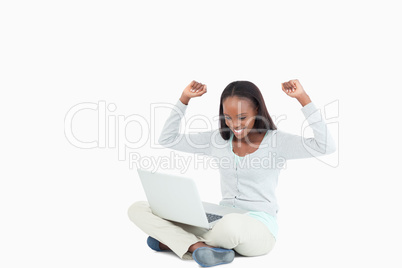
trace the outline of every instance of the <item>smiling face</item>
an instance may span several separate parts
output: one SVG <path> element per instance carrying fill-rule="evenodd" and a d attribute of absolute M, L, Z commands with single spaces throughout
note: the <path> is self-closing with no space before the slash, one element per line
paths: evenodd
<path fill-rule="evenodd" d="M 254 106 L 250 100 L 242 98 L 239 98 L 236 96 L 225 98 L 222 104 L 223 108 L 223 113 L 225 118 L 225 122 L 228 127 L 233 131 L 236 138 L 240 140 L 247 136 L 250 132 L 254 126 L 255 118 L 258 113 L 258 108 Z"/>

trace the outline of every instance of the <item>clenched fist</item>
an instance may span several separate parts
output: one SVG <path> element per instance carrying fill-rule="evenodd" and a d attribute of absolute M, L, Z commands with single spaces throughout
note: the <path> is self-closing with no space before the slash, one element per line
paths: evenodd
<path fill-rule="evenodd" d="M 190 99 L 195 97 L 199 97 L 206 93 L 207 91 L 207 87 L 205 84 L 199 83 L 194 80 L 184 89 L 184 90 L 180 99 L 183 103 L 187 105 Z"/>
<path fill-rule="evenodd" d="M 290 80 L 281 84 L 282 85 L 282 89 L 287 95 L 291 97 L 296 98 L 302 95 L 303 94 L 305 94 L 305 92 L 298 79 L 293 79 L 295 80 Z"/>
<path fill-rule="evenodd" d="M 293 98 L 295 98 L 300 102 L 302 106 L 304 106 L 311 102 L 310 98 L 309 97 L 300 83 L 298 79 L 293 79 L 295 80 L 290 80 L 281 84 L 282 86 L 282 90 L 289 96 Z"/>

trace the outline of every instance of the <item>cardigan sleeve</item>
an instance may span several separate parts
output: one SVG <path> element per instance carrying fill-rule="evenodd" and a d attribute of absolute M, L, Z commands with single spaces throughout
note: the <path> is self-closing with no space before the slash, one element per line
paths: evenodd
<path fill-rule="evenodd" d="M 164 147 L 184 152 L 191 153 L 200 153 L 208 155 L 211 155 L 212 149 L 212 141 L 213 135 L 215 131 L 210 131 L 198 132 L 186 134 L 179 134 L 180 124 L 183 117 L 184 117 L 187 106 L 178 100 L 174 106 L 169 116 L 164 125 L 160 136 L 157 142 Z"/>
<path fill-rule="evenodd" d="M 297 135 L 278 130 L 275 132 L 276 146 L 278 156 L 285 158 L 285 160 L 301 158 L 305 158 L 316 157 L 333 153 L 336 151 L 336 145 L 321 114 L 320 110 L 318 110 L 313 102 L 310 103 L 301 108 L 308 124 L 301 127 L 301 135 Z M 307 138 L 303 136 L 304 131 L 308 126 L 313 130 L 314 136 Z"/>

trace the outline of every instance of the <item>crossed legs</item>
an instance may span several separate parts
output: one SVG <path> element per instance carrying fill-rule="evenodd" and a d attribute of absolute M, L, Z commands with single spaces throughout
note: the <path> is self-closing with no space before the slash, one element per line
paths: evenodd
<path fill-rule="evenodd" d="M 182 259 L 187 252 L 191 252 L 201 246 L 209 246 L 235 250 L 239 254 L 245 256 L 257 256 L 269 253 L 275 245 L 275 239 L 266 226 L 259 221 L 245 214 L 238 214 L 234 213 L 225 215 L 211 230 L 196 227 L 172 222 L 161 218 L 153 214 L 147 201 L 138 201 L 131 205 L 128 210 L 128 215 L 131 221 L 143 231 L 150 236 L 161 242 L 161 249 L 169 248 Z"/>

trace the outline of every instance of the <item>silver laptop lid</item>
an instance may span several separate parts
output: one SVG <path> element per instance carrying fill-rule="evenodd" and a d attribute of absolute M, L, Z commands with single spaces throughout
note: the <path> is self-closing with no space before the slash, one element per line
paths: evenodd
<path fill-rule="evenodd" d="M 199 195 L 195 182 L 190 178 L 183 176 L 148 171 L 141 169 L 136 169 L 139 175 L 147 198 L 153 213 L 158 216 L 165 219 L 205 228 L 209 228 L 209 224 L 205 214 L 204 208 Z"/>

